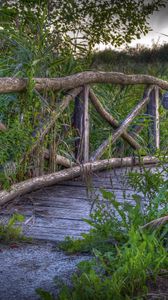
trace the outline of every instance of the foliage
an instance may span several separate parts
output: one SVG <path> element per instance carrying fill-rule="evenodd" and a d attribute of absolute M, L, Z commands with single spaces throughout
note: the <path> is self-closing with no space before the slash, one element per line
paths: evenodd
<path fill-rule="evenodd" d="M 7 188 L 13 183 L 33 176 L 32 171 L 35 163 L 32 158 L 26 156 L 31 147 L 38 139 L 41 131 L 50 120 L 51 114 L 63 98 L 64 92 L 39 92 L 34 89 L 33 77 L 59 77 L 85 70 L 90 69 L 90 58 L 87 54 L 100 37 L 101 42 L 110 40 L 118 45 L 126 39 L 132 38 L 139 32 L 147 30 L 146 18 L 154 10 L 162 6 L 164 1 L 152 1 L 150 5 L 142 2 L 132 1 L 109 2 L 95 1 L 80 1 L 80 6 L 77 1 L 58 1 L 53 10 L 53 1 L 10 1 L 6 0 L 1 4 L 0 29 L 0 47 L 2 54 L 0 61 L 0 76 L 27 77 L 29 82 L 28 89 L 25 93 L 5 95 L 0 95 L 0 120 L 7 126 L 7 131 L 0 134 L 0 178 L 1 186 Z M 95 85 L 94 88 L 103 105 L 113 114 L 120 123 L 143 94 L 143 87 L 123 88 L 104 84 L 100 87 Z M 60 118 L 55 126 L 44 140 L 43 145 L 47 150 L 52 142 L 58 153 L 74 161 L 74 145 L 78 134 L 72 127 L 73 103 Z M 104 139 L 111 135 L 111 126 L 102 120 L 95 110 L 90 105 L 90 113 L 91 117 L 90 124 L 91 133 L 90 146 L 90 151 L 94 151 Z M 134 152 L 120 139 L 115 145 L 107 150 L 103 157 L 130 155 Z M 147 130 L 149 122 L 144 110 L 132 125 L 143 125 L 142 135 L 137 137 L 139 142 L 143 145 L 146 154 L 147 142 Z M 162 118 L 161 131 L 163 138 L 162 147 L 166 147 L 167 133 L 167 113 L 162 109 L 161 114 Z M 44 171 L 52 171 L 60 168 L 56 166 L 52 169 L 48 162 L 45 162 Z M 15 171 L 12 167 L 10 173 L 4 172 L 10 162 L 16 166 Z M 128 32 L 121 36 L 121 31 L 128 21 Z M 115 26 L 118 21 L 118 27 L 111 33 L 115 36 L 110 36 L 110 30 Z M 38 157 L 41 148 L 41 144 L 33 156 Z M 81 44 L 87 38 L 87 46 L 83 48 Z M 20 166 L 20 162 L 26 155 L 24 165 Z M 78 35 L 83 29 L 83 34 L 80 40 Z M 86 17 L 89 11 L 90 16 L 85 23 Z M 124 65 L 122 61 L 117 71 Z M 68 36 L 71 29 L 74 35 Z M 131 19 L 130 11 L 135 17 Z M 75 15 L 71 13 L 74 8 Z M 122 104 L 127 102 L 127 107 Z M 112 18 L 114 12 L 116 17 Z M 133 130 L 130 125 L 129 130 Z M 101 30 L 97 29 L 100 25 Z M 96 34 L 96 29 L 99 35 Z"/>
<path fill-rule="evenodd" d="M 22 222 L 24 221 L 24 217 L 22 215 L 18 214 L 13 214 L 13 216 L 9 219 L 7 223 L 1 223 L 0 226 L 0 242 L 9 243 L 10 241 L 10 243 L 14 241 L 19 241 L 24 239 L 24 237 L 22 233 L 22 227 L 17 225 L 18 222 Z"/>
<path fill-rule="evenodd" d="M 80 299 L 84 300 L 89 299 L 89 300 L 98 299 L 102 300 L 105 299 L 113 299 L 117 300 L 128 299 L 143 299 L 139 296 L 147 294 L 146 279 L 154 279 L 159 271 L 164 268 L 166 269 L 168 265 L 167 252 L 160 241 L 158 241 L 154 235 L 150 235 L 139 232 L 134 228 L 130 228 L 127 241 L 122 247 L 116 247 L 115 256 L 113 249 L 103 254 L 100 252 L 94 249 L 95 258 L 92 262 L 82 263 L 79 265 L 80 273 L 73 276 L 73 288 L 71 289 L 64 287 L 59 296 L 58 299 L 70 300 L 71 299 L 75 300 Z"/>
<path fill-rule="evenodd" d="M 0 120 L 7 126 L 7 131 L 0 133 L 0 179 L 1 185 L 5 188 L 17 181 L 27 178 L 34 163 L 28 157 L 24 165 L 20 166 L 20 162 L 24 156 L 31 148 L 38 138 L 41 131 L 49 121 L 52 112 L 58 105 L 64 95 L 64 92 L 58 93 L 46 92 L 40 93 L 34 89 L 34 84 L 33 77 L 58 77 L 81 71 L 87 66 L 86 59 L 74 58 L 70 50 L 65 51 L 58 55 L 58 53 L 53 51 L 53 47 L 50 43 L 50 36 L 49 32 L 43 30 L 44 22 L 43 18 L 38 18 L 38 31 L 35 38 L 25 30 L 24 26 L 18 29 L 6 28 L 0 31 L 0 37 L 2 44 L 2 55 L 0 59 L 0 65 L 1 67 L 0 76 L 25 77 L 29 78 L 29 83 L 27 91 L 23 93 L 17 94 L 0 95 Z M 44 141 L 47 149 L 49 141 L 56 138 L 57 143 L 63 133 L 63 125 L 70 121 L 69 114 L 60 117 L 59 123 L 55 125 L 55 136 L 50 132 Z M 5 171 L 6 167 L 10 162 L 16 165 L 16 172 L 12 172 L 12 168 L 8 175 Z M 64 141 L 60 150 L 67 153 L 67 145 Z M 31 20 L 27 20 L 26 25 L 27 30 L 32 28 Z"/>
<path fill-rule="evenodd" d="M 118 66 L 122 67 L 127 67 L 128 63 L 133 67 L 136 68 L 137 73 L 138 65 L 142 65 L 144 69 L 148 64 L 156 65 L 157 62 L 159 68 L 159 64 L 164 70 L 165 63 L 166 65 L 168 61 L 167 54 L 168 48 L 168 44 L 166 43 L 161 45 L 156 43 L 151 46 L 151 48 L 148 48 L 142 45 L 137 45 L 135 48 L 128 46 L 124 48 L 119 51 L 110 48 L 106 48 L 105 50 L 94 51 L 92 55 L 92 66 L 96 68 L 99 66 L 103 66 L 104 68 L 109 67 L 110 64 L 114 68 Z"/>
<path fill-rule="evenodd" d="M 103 189 L 100 189 L 102 195 L 99 199 L 97 195 L 94 201 L 95 208 L 90 215 L 90 219 L 85 220 L 91 227 L 89 234 L 82 234 L 83 239 L 79 240 L 75 240 L 68 238 L 61 244 L 61 249 L 62 249 L 70 253 L 79 252 L 88 252 L 95 248 L 102 252 L 106 251 L 113 246 L 124 243 L 128 238 L 129 232 L 133 226 L 136 231 L 142 226 L 152 220 L 166 215 L 168 210 L 167 198 L 168 194 L 168 184 L 167 179 L 164 179 L 165 173 L 168 174 L 166 169 L 164 174 L 160 173 L 153 173 L 149 170 L 142 167 L 144 172 L 132 172 L 128 173 L 128 184 L 134 188 L 135 192 L 132 196 L 134 203 L 127 200 L 127 194 L 123 195 L 126 201 L 121 202 L 117 199 L 114 193 Z M 104 201 L 100 200 L 103 196 Z"/>
<path fill-rule="evenodd" d="M 46 300 L 54 300 L 54 299 L 51 293 L 44 290 L 40 288 L 37 288 L 36 291 L 38 295 L 39 295 L 41 299 Z"/>
<path fill-rule="evenodd" d="M 101 191 L 104 201 L 97 200 L 95 209 L 90 216 L 90 220 L 84 220 L 92 226 L 90 233 L 82 235 L 83 239 L 75 240 L 68 238 L 61 244 L 61 248 L 69 253 L 80 252 L 91 252 L 94 258 L 90 261 L 80 263 L 78 267 L 79 271 L 72 277 L 72 289 L 65 285 L 61 290 L 58 299 L 62 300 L 71 299 L 76 300 L 80 298 L 84 300 L 103 299 L 144 299 L 148 293 L 148 287 L 147 282 L 151 282 L 155 281 L 156 277 L 167 269 L 168 265 L 167 246 L 168 248 L 167 237 L 168 227 L 160 228 L 156 228 L 151 231 L 143 229 L 143 225 L 156 218 L 166 215 L 168 210 L 167 201 L 168 186 L 165 177 L 166 168 L 163 173 L 152 173 L 148 170 L 138 173 L 129 173 L 129 183 L 137 192 L 141 192 L 141 196 L 135 193 L 133 197 L 135 204 L 134 206 L 127 201 L 127 195 L 123 204 L 117 201 L 113 193 L 103 189 Z M 147 196 L 151 199 L 144 205 L 144 200 Z M 42 299 L 47 299 L 43 293 Z M 49 299 L 54 299 L 51 294 Z"/>
<path fill-rule="evenodd" d="M 63 51 L 63 49 L 71 48 L 73 53 L 87 51 L 85 49 L 92 50 L 95 45 L 101 42 L 106 44 L 111 43 L 114 45 L 120 45 L 126 42 L 130 42 L 133 38 L 139 38 L 141 33 L 145 34 L 149 31 L 148 18 L 152 13 L 160 8 L 165 6 L 166 1 L 151 0 L 146 3 L 142 0 L 134 1 L 104 1 L 80 0 L 80 2 L 76 0 L 70 1 L 62 0 L 64 1 L 48 1 L 44 0 L 38 1 L 29 1 L 25 0 L 13 1 L 3 0 L 1 10 L 1 22 L 2 26 L 8 27 L 12 24 L 18 30 L 23 27 L 28 31 L 30 35 L 36 36 L 40 28 L 39 24 L 36 20 L 43 20 L 43 31 L 50 33 L 50 44 L 54 44 L 57 51 Z M 32 28 L 26 26 L 30 21 L 33 25 Z"/>

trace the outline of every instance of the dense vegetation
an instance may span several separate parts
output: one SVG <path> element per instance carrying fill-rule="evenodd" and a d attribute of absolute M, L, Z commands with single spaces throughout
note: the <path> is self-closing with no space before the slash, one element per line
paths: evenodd
<path fill-rule="evenodd" d="M 53 9 L 54 1 L 41 1 L 2 1 L 0 20 L 0 48 L 1 52 L 0 65 L 0 76 L 27 77 L 29 81 L 28 89 L 23 93 L 0 95 L 0 121 L 7 127 L 7 131 L 0 131 L 0 184 L 7 189 L 11 184 L 33 176 L 42 175 L 39 164 L 43 154 L 47 149 L 49 153 L 49 161 L 45 160 L 43 168 L 44 172 L 52 172 L 60 168 L 55 162 L 56 154 L 61 154 L 75 162 L 74 152 L 75 142 L 78 137 L 78 133 L 73 127 L 73 103 L 61 117 L 32 155 L 27 154 L 39 138 L 43 127 L 49 122 L 53 110 L 57 110 L 58 106 L 64 95 L 64 91 L 39 93 L 34 87 L 33 77 L 59 77 L 99 67 L 105 70 L 113 70 L 137 73 L 143 65 L 143 72 L 165 78 L 166 69 L 161 70 L 160 64 L 139 64 L 132 63 L 132 57 L 128 55 L 129 51 L 119 54 L 105 50 L 103 59 L 99 57 L 104 54 L 99 53 L 92 55 L 93 46 L 99 42 L 111 42 L 116 45 L 127 42 L 143 33 L 147 32 L 148 28 L 147 19 L 149 15 L 164 5 L 165 1 L 158 1 L 154 0 L 147 4 L 142 1 L 122 1 L 113 3 L 106 1 L 96 1 L 96 5 L 91 1 L 82 0 L 80 5 L 75 1 L 63 1 Z M 106 109 L 113 113 L 114 117 L 120 122 L 143 95 L 143 87 L 126 87 L 107 85 L 93 87 Z M 111 134 L 111 127 L 105 123 L 90 105 L 91 125 L 90 151 L 94 151 L 99 144 Z M 148 137 L 147 128 L 150 121 L 144 112 L 135 121 L 128 130 L 132 130 L 132 126 L 144 124 L 141 137 L 137 136 L 144 147 L 144 153 L 148 151 L 146 146 Z M 105 152 L 105 157 L 120 155 L 132 155 L 132 150 L 120 141 Z M 166 111 L 161 108 L 161 121 L 162 147 L 166 147 L 167 131 L 163 130 L 167 127 Z M 135 61 L 139 57 L 136 51 L 133 55 Z M 123 63 L 120 57 L 125 57 L 127 63 Z M 74 37 L 68 36 L 71 28 Z M 108 69 L 105 62 L 108 57 Z M 79 32 L 83 33 L 82 39 Z M 127 101 L 127 106 L 123 105 Z M 100 64 L 96 59 L 100 60 Z M 110 61 L 113 67 L 110 66 Z"/>
<path fill-rule="evenodd" d="M 137 1 L 120 1 L 124 7 L 123 11 L 116 0 L 114 6 L 107 7 L 108 1 L 104 1 L 104 6 L 101 5 L 102 1 L 97 1 L 97 7 L 92 5 L 92 1 L 81 1 L 83 7 L 78 7 L 77 1 L 62 1 L 60 8 L 63 13 L 58 19 L 50 14 L 52 6 L 48 7 L 48 1 L 25 1 L 3 1 L 2 12 L 0 20 L 0 77 L 28 77 L 28 88 L 24 93 L 0 95 L 0 120 L 8 129 L 0 132 L 0 188 L 9 188 L 12 183 L 42 174 L 33 172 L 39 168 L 39 161 L 43 151 L 48 150 L 50 154 L 50 159 L 45 161 L 44 170 L 45 174 L 61 169 L 55 162 L 55 154 L 61 154 L 75 162 L 74 152 L 75 142 L 78 136 L 72 125 L 74 103 L 60 117 L 43 141 L 32 155 L 27 154 L 39 137 L 42 128 L 50 119 L 53 110 L 56 110 L 64 95 L 64 91 L 39 93 L 34 87 L 33 77 L 59 77 L 91 69 L 132 73 L 143 73 L 153 75 L 167 80 L 168 63 L 167 58 L 167 44 L 160 47 L 156 45 L 150 50 L 145 48 L 127 49 L 120 52 L 109 50 L 93 53 L 89 52 L 97 42 L 112 42 L 119 45 L 125 41 L 128 42 L 139 34 L 147 32 L 146 17 L 163 5 L 164 1 L 152 1 L 152 5 L 144 4 L 144 1 L 138 1 L 139 5 L 137 10 Z M 135 206 L 130 205 L 127 201 L 123 204 L 119 203 L 113 194 L 103 190 L 101 191 L 105 200 L 103 204 L 97 199 L 95 209 L 91 215 L 91 220 L 87 220 L 93 227 L 89 234 L 83 236 L 83 240 L 74 241 L 68 238 L 61 247 L 70 253 L 77 252 L 91 252 L 95 258 L 91 261 L 80 265 L 80 272 L 73 277 L 73 288 L 64 287 L 60 292 L 59 299 L 64 300 L 71 299 L 75 300 L 114 299 L 150 299 L 150 286 L 160 278 L 163 283 L 167 275 L 168 262 L 167 255 L 167 227 L 164 222 L 157 221 L 150 226 L 143 227 L 153 220 L 167 215 L 167 182 L 162 173 L 154 174 L 144 170 L 144 174 L 129 174 L 129 181 L 142 196 L 134 195 Z M 93 89 L 103 105 L 120 123 L 142 97 L 145 87 L 131 86 L 94 85 Z M 90 150 L 94 151 L 100 143 L 111 134 L 111 127 L 101 120 L 96 111 L 90 106 L 91 128 Z M 137 125 L 142 127 L 141 135 L 137 135 L 138 140 L 143 146 L 143 151 L 137 155 L 143 155 L 149 152 L 148 145 L 148 128 L 151 121 L 144 110 L 129 128 L 131 132 Z M 168 124 L 167 111 L 160 105 L 161 152 L 156 154 L 166 155 L 168 147 Z M 120 139 L 115 145 L 109 148 L 104 157 L 132 155 L 133 151 Z M 5 226 L 0 226 L 0 233 L 4 240 L 20 237 L 20 229 L 16 230 L 12 227 L 18 219 L 14 218 Z M 39 290 L 40 295 L 45 299 L 53 299 L 52 294 Z M 114 12 L 118 16 L 115 22 L 108 22 Z M 142 208 L 143 198 L 149 198 L 150 202 Z M 80 30 L 84 33 L 82 43 L 78 42 Z M 120 34 L 127 28 L 131 28 L 124 35 Z M 69 28 L 73 33 L 73 39 L 68 34 Z M 86 20 L 90 9 L 89 25 Z M 113 35 L 106 34 L 115 28 Z M 163 298 L 164 294 L 158 294 L 154 296 Z M 72 9 L 76 9 L 76 14 L 72 14 Z M 163 170 L 167 175 L 167 167 Z M 107 13 L 102 15 L 102 9 Z"/>
<path fill-rule="evenodd" d="M 113 71 L 121 71 L 127 73 L 142 73 L 154 75 L 167 80 L 167 71 L 168 65 L 166 61 L 161 60 L 160 53 L 164 53 L 168 50 L 166 45 L 160 47 L 156 46 L 151 50 L 145 49 L 128 50 L 120 53 L 110 50 L 106 50 L 101 53 L 96 53 L 88 60 L 76 58 L 67 53 L 56 59 L 56 54 L 45 45 L 35 45 L 31 43 L 31 39 L 16 36 L 14 32 L 11 32 L 11 37 L 6 41 L 8 48 L 3 50 L 3 59 L 1 59 L 1 72 L 2 76 L 29 76 L 29 88 L 25 93 L 17 94 L 8 94 L 0 96 L 0 119 L 8 129 L 0 134 L 0 151 L 1 181 L 6 187 L 10 184 L 14 182 L 31 176 L 31 170 L 35 164 L 32 157 L 27 157 L 20 170 L 20 162 L 25 154 L 32 146 L 38 138 L 40 133 L 40 129 L 44 123 L 48 121 L 54 108 L 59 104 L 63 96 L 63 93 L 40 93 L 33 89 L 34 84 L 31 78 L 34 76 L 48 76 L 52 77 L 61 76 L 78 72 L 83 70 L 94 69 Z M 141 86 L 131 86 L 123 87 L 106 84 L 107 85 L 95 85 L 94 88 L 96 94 L 105 108 L 120 122 L 122 121 L 142 97 L 145 88 Z M 75 160 L 74 153 L 75 141 L 77 134 L 72 126 L 73 120 L 73 103 L 63 116 L 61 116 L 53 129 L 44 140 L 44 148 L 48 149 L 51 142 L 59 154 L 63 155 L 74 162 Z M 103 120 L 100 117 L 90 104 L 90 152 L 94 151 L 100 144 L 101 142 L 111 134 L 111 127 Z M 141 132 L 137 135 L 137 139 L 143 146 L 144 151 L 140 154 L 148 153 L 148 128 L 151 121 L 144 110 L 134 121 L 129 127 L 130 132 L 138 126 L 142 126 Z M 167 111 L 160 104 L 160 115 L 161 149 L 165 152 L 167 148 L 168 126 Z M 120 140 L 107 150 L 104 157 L 115 156 L 125 156 L 133 154 L 133 150 L 125 143 Z M 54 159 L 45 165 L 46 171 L 60 169 L 56 164 L 54 167 Z M 147 63 L 151 51 L 153 55 Z M 5 39 L 3 30 L 0 35 Z M 40 59 L 38 48 L 40 48 Z M 17 164 L 17 173 L 15 171 Z M 122 62 L 124 57 L 125 63 Z M 15 165 L 11 163 L 15 161 Z"/>

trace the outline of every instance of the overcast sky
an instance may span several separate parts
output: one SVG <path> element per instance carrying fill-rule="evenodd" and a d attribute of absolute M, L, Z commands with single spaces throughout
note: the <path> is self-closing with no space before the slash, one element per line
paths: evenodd
<path fill-rule="evenodd" d="M 150 46 L 152 43 L 152 41 L 160 43 L 167 42 L 168 44 L 168 37 L 161 35 L 163 34 L 167 34 L 168 36 L 168 3 L 167 5 L 164 9 L 163 7 L 159 12 L 156 12 L 151 16 L 150 21 L 150 25 L 152 29 L 153 30 L 146 35 L 147 36 L 141 38 L 140 40 L 136 40 L 131 43 L 131 45 L 135 46 L 137 43 L 140 44 L 145 44 L 146 46 Z"/>
<path fill-rule="evenodd" d="M 149 47 L 151 46 L 153 42 L 157 42 L 160 44 L 166 42 L 168 43 L 168 37 L 161 35 L 163 34 L 167 34 L 168 36 L 168 0 L 167 0 L 167 4 L 165 8 L 162 8 L 159 12 L 155 12 L 151 17 L 149 22 L 152 30 L 146 36 L 142 36 L 141 39 L 135 40 L 129 45 L 135 47 L 138 44 L 142 44 Z M 107 48 L 104 45 L 100 45 L 100 49 L 102 49 Z"/>

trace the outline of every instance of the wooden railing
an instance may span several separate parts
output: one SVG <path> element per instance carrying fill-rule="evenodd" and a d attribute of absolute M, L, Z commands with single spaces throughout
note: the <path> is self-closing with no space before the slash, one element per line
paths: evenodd
<path fill-rule="evenodd" d="M 153 139 L 152 146 L 150 137 L 149 148 L 159 149 L 160 138 L 159 129 L 159 95 L 160 89 L 168 90 L 168 82 L 148 75 L 127 75 L 120 73 L 85 72 L 61 78 L 34 78 L 34 89 L 40 93 L 40 91 L 49 90 L 56 91 L 60 90 L 65 94 L 57 108 L 50 113 L 50 119 L 44 123 L 37 136 L 38 137 L 27 153 L 25 153 L 20 162 L 20 166 L 29 157 L 35 156 L 36 150 L 41 147 L 45 138 L 55 125 L 58 119 L 69 105 L 72 102 L 74 102 L 74 115 L 78 116 L 77 121 L 74 117 L 74 125 L 78 133 L 79 137 L 75 145 L 75 154 L 76 162 L 72 162 L 66 158 L 56 154 L 56 163 L 68 168 L 57 172 L 53 172 L 49 174 L 44 174 L 44 170 L 36 174 L 30 179 L 23 182 L 15 183 L 9 191 L 0 190 L 0 205 L 5 203 L 23 194 L 37 189 L 43 187 L 57 183 L 63 180 L 71 179 L 81 175 L 82 170 L 87 169 L 93 171 L 98 171 L 110 167 L 129 166 L 141 163 L 147 164 L 152 163 L 157 163 L 158 159 L 153 156 L 145 156 L 140 161 L 138 157 L 114 158 L 100 160 L 110 143 L 114 144 L 121 136 L 135 151 L 139 150 L 141 146 L 132 132 L 128 132 L 128 127 L 138 114 L 147 106 L 147 112 L 152 120 L 151 128 Z M 120 123 L 104 108 L 92 89 L 91 85 L 96 83 L 107 83 L 123 85 L 133 85 L 138 84 L 145 85 L 145 89 L 141 98 L 137 104 L 122 122 Z M 89 140 L 90 134 L 89 105 L 90 101 L 98 113 L 114 130 L 111 135 L 106 137 L 102 144 L 92 153 L 90 153 L 90 145 Z M 28 84 L 28 79 L 12 78 L 0 78 L 0 93 L 13 93 L 25 91 Z M 42 155 L 43 160 L 50 157 L 50 152 L 46 148 Z"/>
<path fill-rule="evenodd" d="M 61 78 L 34 78 L 34 89 L 39 92 L 45 90 L 64 90 L 65 95 L 62 101 L 55 111 L 52 111 L 50 118 L 47 122 L 41 129 L 37 139 L 29 151 L 25 154 L 20 162 L 21 165 L 25 158 L 32 155 L 35 151 L 43 142 L 45 137 L 54 126 L 57 120 L 63 112 L 69 105 L 72 100 L 75 104 L 74 113 L 78 120 L 74 122 L 74 126 L 78 132 L 79 138 L 75 145 L 75 153 L 76 163 L 83 163 L 96 161 L 102 157 L 110 143 L 113 144 L 121 137 L 135 150 L 139 150 L 141 146 L 133 133 L 127 131 L 128 127 L 138 114 L 147 106 L 147 112 L 151 119 L 152 120 L 150 132 L 152 132 L 153 140 L 152 146 L 151 143 L 151 136 L 150 139 L 149 146 L 153 149 L 159 149 L 160 140 L 159 127 L 159 89 L 168 89 L 168 82 L 148 75 L 126 75 L 121 73 L 87 72 L 77 74 Z M 145 84 L 145 89 L 142 98 L 123 121 L 120 123 L 105 109 L 91 88 L 92 83 L 107 83 L 125 85 Z M 90 153 L 89 138 L 90 134 L 89 129 L 89 103 L 90 101 L 98 113 L 114 130 L 93 153 Z M 20 92 L 26 90 L 28 79 L 12 78 L 0 78 L 0 93 L 9 93 Z M 57 155 L 56 162 L 66 166 L 72 166 L 72 163 L 64 157 Z M 43 175 L 43 170 L 41 173 L 35 175 Z"/>

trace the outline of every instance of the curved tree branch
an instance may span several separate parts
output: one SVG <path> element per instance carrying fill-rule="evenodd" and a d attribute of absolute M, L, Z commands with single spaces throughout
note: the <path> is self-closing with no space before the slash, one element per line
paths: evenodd
<path fill-rule="evenodd" d="M 35 87 L 38 91 L 45 90 L 53 90 L 70 89 L 75 88 L 81 86 L 85 84 L 104 83 L 108 83 L 124 85 L 146 84 L 151 85 L 156 85 L 163 89 L 168 90 L 168 82 L 164 80 L 151 76 L 142 74 L 142 75 L 139 74 L 127 75 L 123 73 L 111 72 L 87 71 L 60 78 L 34 78 L 35 83 Z M 18 92 L 25 91 L 28 83 L 28 79 L 18 78 L 4 77 L 0 79 L 0 93 L 5 93 Z"/>
<path fill-rule="evenodd" d="M 15 184 L 11 187 L 9 191 L 4 190 L 0 191 L 0 206 L 12 200 L 17 197 L 25 194 L 42 188 L 48 186 L 54 185 L 62 181 L 72 179 L 80 176 L 83 170 L 88 170 L 92 175 L 92 172 L 103 170 L 108 168 L 121 167 L 138 165 L 149 164 L 155 164 L 160 161 L 155 157 L 150 157 L 148 156 L 141 159 L 128 157 L 124 158 L 115 158 L 107 159 L 99 161 L 96 161 L 92 163 L 86 163 L 82 165 L 66 169 L 55 173 L 49 174 L 34 178 Z"/>

